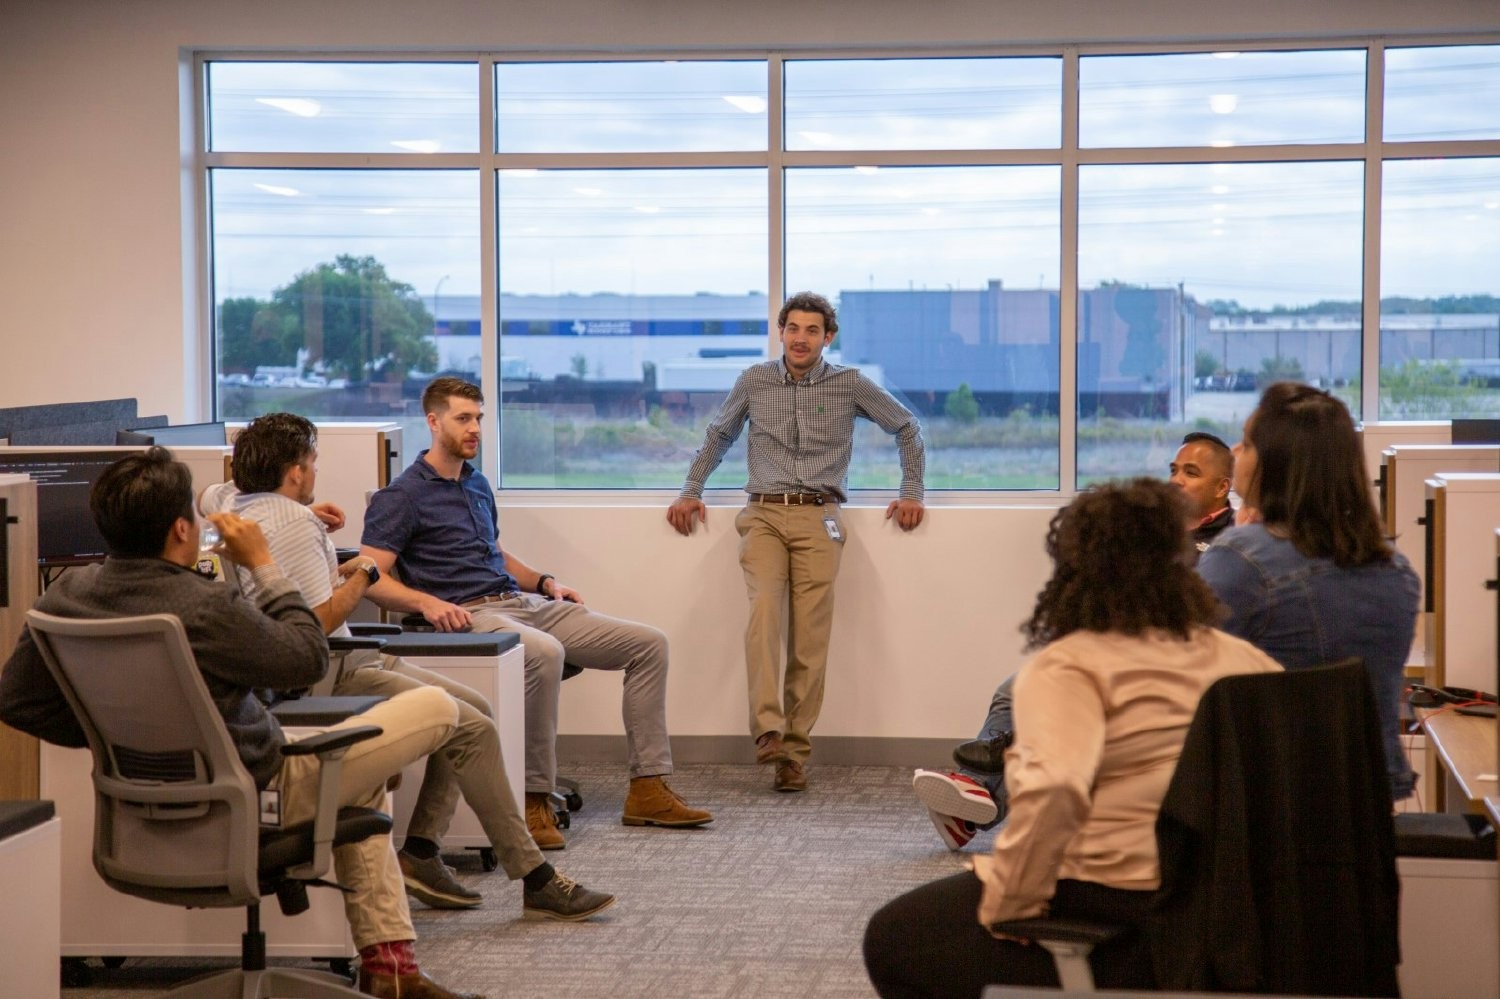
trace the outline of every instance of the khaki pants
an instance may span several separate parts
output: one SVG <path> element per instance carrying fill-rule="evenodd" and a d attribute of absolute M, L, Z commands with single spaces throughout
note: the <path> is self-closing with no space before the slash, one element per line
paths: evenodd
<path fill-rule="evenodd" d="M 843 524 L 838 504 L 794 505 L 750 503 L 736 517 L 736 528 L 741 537 L 740 558 L 750 602 L 750 615 L 745 637 L 750 729 L 755 738 L 771 730 L 782 732 L 785 749 L 794 760 L 805 763 L 810 755 L 810 734 L 821 710 L 834 602 L 834 588 L 844 544 L 830 537 L 824 518 L 833 518 L 843 537 Z M 785 674 L 781 679 L 782 613 L 786 613 Z"/>
<path fill-rule="evenodd" d="M 384 734 L 350 746 L 343 759 L 338 798 L 339 805 L 386 810 L 386 781 L 409 764 L 434 752 L 449 739 L 458 721 L 458 710 L 451 696 L 434 686 L 407 691 L 325 730 L 336 730 L 364 725 L 379 725 Z M 349 890 L 344 896 L 346 913 L 355 945 L 361 949 L 376 943 L 415 939 L 403 881 L 390 836 L 377 836 L 334 849 L 334 862 L 339 883 Z M 319 763 L 315 756 L 287 757 L 270 787 L 281 790 L 283 821 L 290 825 L 311 820 L 316 813 Z"/>
<path fill-rule="evenodd" d="M 471 807 L 495 850 L 500 865 L 512 880 L 519 879 L 545 862 L 519 812 L 505 772 L 499 737 L 492 716 L 492 708 L 480 693 L 463 684 L 392 656 L 383 656 L 375 663 L 342 674 L 333 692 L 338 695 L 374 694 L 388 697 L 427 685 L 443 688 L 458 704 L 458 723 L 451 737 L 429 757 L 407 830 L 407 837 L 419 837 L 441 845 L 461 796 Z"/>

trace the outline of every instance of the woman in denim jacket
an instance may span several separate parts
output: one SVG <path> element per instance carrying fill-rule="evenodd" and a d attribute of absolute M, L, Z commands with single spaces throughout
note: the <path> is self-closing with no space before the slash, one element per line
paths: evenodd
<path fill-rule="evenodd" d="M 1235 448 L 1234 485 L 1244 504 L 1239 525 L 1224 532 L 1200 558 L 1197 569 L 1231 613 L 1222 629 L 1252 642 L 1289 669 L 1326 664 L 1354 655 L 1363 659 L 1378 706 L 1393 799 L 1410 796 L 1416 780 L 1399 740 L 1399 708 L 1420 599 L 1420 582 L 1408 563 L 1385 539 L 1368 489 L 1369 478 L 1350 414 L 1343 403 L 1328 393 L 1304 384 L 1281 382 L 1268 386 L 1258 406 L 1245 423 L 1242 441 Z"/>

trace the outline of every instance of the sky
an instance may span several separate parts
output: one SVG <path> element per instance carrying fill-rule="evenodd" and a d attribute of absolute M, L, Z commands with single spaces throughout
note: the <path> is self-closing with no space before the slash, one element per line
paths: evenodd
<path fill-rule="evenodd" d="M 1079 146 L 1083 153 L 1129 147 L 1114 159 L 1170 159 L 1163 148 L 1224 148 L 1226 160 L 1264 145 L 1347 144 L 1327 162 L 1085 163 L 1078 171 L 1078 268 L 1081 287 L 1112 281 L 1183 287 L 1200 300 L 1226 298 L 1259 308 L 1361 297 L 1365 53 L 1350 51 L 1091 56 L 1080 60 Z M 785 64 L 785 149 L 837 165 L 790 164 L 785 173 L 786 285 L 827 289 L 1059 287 L 1063 170 L 1047 151 L 1060 149 L 1062 60 L 1052 57 L 800 61 Z M 772 203 L 764 166 L 707 166 L 714 156 L 764 157 L 770 127 L 767 64 L 752 61 L 500 64 L 496 75 L 500 287 L 510 293 L 733 294 L 767 290 Z M 473 64 L 230 63 L 210 70 L 211 148 L 221 152 L 391 154 L 413 169 L 214 169 L 211 178 L 216 298 L 268 295 L 302 271 L 342 253 L 372 254 L 423 297 L 480 293 L 481 189 L 478 68 Z M 1383 172 L 1382 289 L 1384 295 L 1500 294 L 1500 157 L 1387 161 Z M 1500 140 L 1500 46 L 1387 51 L 1386 141 Z M 657 160 L 631 169 L 535 169 L 544 157 L 588 153 L 628 158 L 644 151 Z M 876 166 L 859 160 L 882 151 L 953 150 L 951 166 Z M 468 156 L 461 169 L 417 170 L 431 153 Z"/>

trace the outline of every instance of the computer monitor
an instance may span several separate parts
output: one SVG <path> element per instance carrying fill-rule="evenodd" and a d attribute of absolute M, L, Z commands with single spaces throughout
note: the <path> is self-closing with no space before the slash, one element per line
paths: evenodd
<path fill-rule="evenodd" d="M 210 422 L 121 430 L 116 431 L 116 443 L 121 445 L 146 446 L 154 444 L 168 447 L 184 445 L 226 446 L 228 442 L 225 424 L 221 422 Z"/>
<path fill-rule="evenodd" d="M 94 523 L 89 504 L 89 492 L 101 472 L 112 463 L 139 450 L 118 448 L 110 450 L 54 450 L 0 451 L 0 473 L 28 474 L 37 482 L 37 547 L 39 564 L 44 567 L 75 565 L 103 560 L 105 553 L 105 542 Z"/>

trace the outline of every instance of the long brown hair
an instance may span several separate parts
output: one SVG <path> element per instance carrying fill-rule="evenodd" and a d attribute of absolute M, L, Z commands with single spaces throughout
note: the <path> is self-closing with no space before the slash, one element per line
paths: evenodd
<path fill-rule="evenodd" d="M 1217 599 L 1189 563 L 1189 537 L 1184 528 L 1186 502 L 1178 488 L 1157 479 L 1139 478 L 1091 487 L 1052 517 L 1045 546 L 1054 563 L 1053 575 L 1038 595 L 1032 616 L 1021 628 L 1033 650 L 1077 630 L 1140 635 L 1150 630 L 1163 630 L 1186 639 L 1195 627 L 1215 625 L 1220 615 Z"/>
<path fill-rule="evenodd" d="M 1371 495 L 1365 462 L 1351 417 L 1344 403 L 1323 390 L 1296 382 L 1277 382 L 1268 387 L 1246 425 L 1246 437 L 1255 451 L 1256 466 L 1248 489 L 1265 522 L 1286 534 L 1300 553 L 1310 558 L 1331 558 L 1340 568 L 1390 560 L 1392 549 L 1383 534 Z"/>

